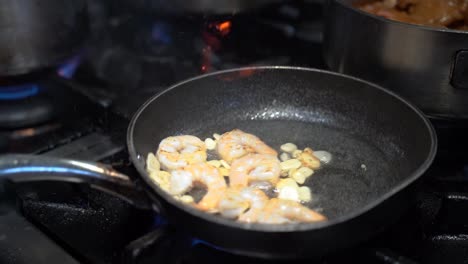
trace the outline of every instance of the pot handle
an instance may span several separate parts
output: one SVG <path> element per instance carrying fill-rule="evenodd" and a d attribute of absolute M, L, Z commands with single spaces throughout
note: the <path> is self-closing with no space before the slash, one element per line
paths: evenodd
<path fill-rule="evenodd" d="M 4 201 L 10 201 L 10 205 L 14 205 L 14 200 L 9 195 L 7 184 L 9 182 L 17 183 L 47 181 L 52 181 L 76 183 L 86 184 L 95 189 L 100 190 L 122 199 L 134 206 L 141 209 L 152 209 L 153 206 L 145 192 L 137 187 L 130 179 L 129 177 L 114 170 L 102 164 L 56 158 L 44 156 L 15 154 L 0 156 L 0 209 Z"/>
<path fill-rule="evenodd" d="M 452 86 L 458 89 L 467 90 L 468 90 L 468 76 L 467 78 L 468 72 L 468 50 L 460 50 L 456 53 L 452 69 L 450 78 L 450 82 Z"/>

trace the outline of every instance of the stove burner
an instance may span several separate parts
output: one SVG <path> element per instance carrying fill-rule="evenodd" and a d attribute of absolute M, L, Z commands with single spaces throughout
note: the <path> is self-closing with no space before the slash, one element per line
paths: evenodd
<path fill-rule="evenodd" d="M 11 86 L 6 86 L 0 87 L 0 100 L 15 100 L 22 99 L 33 96 L 39 93 L 39 88 L 37 84 L 29 83 L 28 84 L 24 84 Z"/>
<path fill-rule="evenodd" d="M 193 237 L 191 237 L 183 236 L 183 239 L 189 241 L 190 247 L 193 248 L 197 246 L 206 246 L 218 251 L 229 252 L 229 251 L 221 247 L 219 247 L 215 245 L 200 239 Z M 153 229 L 156 230 L 163 230 L 164 232 L 168 231 L 168 225 L 169 223 L 166 218 L 165 218 L 160 215 L 156 215 L 154 219 L 154 224 Z"/>
<path fill-rule="evenodd" d="M 51 72 L 49 70 L 45 71 L 16 76 L 0 79 L 0 128 L 11 129 L 27 128 L 41 124 L 51 120 L 54 117 L 57 103 L 53 103 L 47 93 L 48 87 L 42 83 L 44 76 L 49 76 Z M 60 77 L 66 79 L 71 79 L 76 71 L 82 60 L 83 52 L 71 58 L 62 65 L 56 70 L 56 74 Z"/>
<path fill-rule="evenodd" d="M 22 128 L 34 125 L 36 125 L 49 120 L 52 116 L 52 104 L 40 94 L 44 91 L 38 81 L 41 73 L 40 72 L 17 76 L 0 78 L 0 128 L 13 129 Z"/>
<path fill-rule="evenodd" d="M 43 97 L 32 95 L 36 95 L 37 90 L 36 86 L 31 86 L 29 90 L 24 90 L 17 93 L 0 93 L 0 97 L 2 98 L 0 105 L 0 128 L 9 129 L 13 129 L 22 128 L 39 124 L 50 120 L 53 116 L 53 107 L 50 101 Z M 10 98 L 7 100 L 3 98 Z"/>

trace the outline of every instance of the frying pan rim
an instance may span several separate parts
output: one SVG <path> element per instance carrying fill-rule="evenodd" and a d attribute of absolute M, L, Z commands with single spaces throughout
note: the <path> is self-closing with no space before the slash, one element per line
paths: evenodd
<path fill-rule="evenodd" d="M 421 25 L 409 23 L 407 23 L 389 19 L 369 13 L 350 6 L 350 4 L 345 3 L 344 4 L 342 0 L 329 0 L 327 1 L 332 1 L 337 3 L 350 10 L 359 14 L 361 14 L 386 23 L 408 27 L 410 28 L 413 27 L 423 30 L 430 31 L 445 33 L 449 33 L 468 34 L 468 31 L 460 30 L 445 28 L 439 28 Z"/>
<path fill-rule="evenodd" d="M 187 213 L 213 223 L 252 231 L 265 232 L 284 232 L 307 231 L 331 227 L 346 222 L 366 213 L 399 192 L 418 179 L 429 167 L 432 163 L 435 157 L 437 149 L 437 139 L 435 130 L 430 122 L 418 108 L 395 93 L 380 86 L 362 79 L 347 75 L 326 70 L 311 68 L 292 66 L 251 66 L 247 67 L 236 68 L 213 72 L 193 77 L 177 83 L 151 97 L 144 103 L 140 107 L 135 113 L 130 121 L 127 133 L 127 145 L 131 160 L 148 187 L 150 187 L 152 192 L 169 204 Z M 206 213 L 177 201 L 158 186 L 151 180 L 143 165 L 141 167 L 141 158 L 146 159 L 146 156 L 144 157 L 137 155 L 133 139 L 134 131 L 136 125 L 142 113 L 157 99 L 166 93 L 183 85 L 201 79 L 217 75 L 233 72 L 256 70 L 275 70 L 277 69 L 284 70 L 303 71 L 307 71 L 330 75 L 353 80 L 375 88 L 397 99 L 408 106 L 424 123 L 430 135 L 431 147 L 423 163 L 411 174 L 393 188 L 368 204 L 354 211 L 333 219 L 320 222 L 306 223 L 302 223 L 290 225 L 275 225 L 252 223 L 244 223 L 234 221 Z M 158 201 L 152 203 L 160 204 Z"/>

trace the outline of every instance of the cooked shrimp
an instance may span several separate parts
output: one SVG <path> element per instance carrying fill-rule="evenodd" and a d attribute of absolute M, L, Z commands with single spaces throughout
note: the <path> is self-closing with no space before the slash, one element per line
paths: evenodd
<path fill-rule="evenodd" d="M 275 184 L 278 180 L 280 176 L 281 170 L 280 165 L 280 161 L 274 156 L 262 154 L 249 154 L 245 156 L 236 160 L 232 163 L 230 172 L 229 176 L 230 186 L 239 186 L 243 187 L 247 186 L 250 182 L 257 181 L 267 181 Z"/>
<path fill-rule="evenodd" d="M 162 168 L 169 171 L 181 168 L 194 163 L 202 162 L 206 161 L 207 157 L 206 147 L 203 141 L 198 138 L 194 136 L 188 135 L 182 135 L 180 136 L 176 136 L 168 137 L 162 140 L 157 151 L 157 157 L 160 163 Z"/>
<path fill-rule="evenodd" d="M 204 196 L 195 206 L 201 210 L 206 211 L 212 211 L 217 209 L 219 201 L 220 201 L 227 187 L 226 183 L 223 176 L 219 174 L 219 172 L 217 168 L 206 163 L 197 163 L 186 166 L 182 169 L 172 171 L 171 177 L 170 192 L 175 195 L 183 194 L 189 190 L 198 183 L 203 185 L 208 189 Z"/>
<path fill-rule="evenodd" d="M 260 209 L 250 210 L 240 216 L 238 220 L 240 221 L 252 223 L 275 224 L 282 224 L 300 222 L 311 222 L 327 220 L 324 216 L 296 202 L 288 200 L 284 200 L 276 198 L 272 198 L 264 207 Z"/>
<path fill-rule="evenodd" d="M 217 146 L 217 150 L 219 155 L 225 160 L 230 163 L 234 160 L 243 156 L 250 153 L 255 153 L 272 155 L 276 156 L 277 152 L 266 144 L 261 139 L 256 136 L 252 134 L 246 133 L 240 130 L 236 129 L 229 132 L 224 133 L 218 141 Z"/>
<path fill-rule="evenodd" d="M 257 210 L 253 211 L 248 211 L 250 212 L 244 214 L 239 217 L 239 221 L 251 223 L 258 222 L 256 223 L 271 224 L 283 224 L 290 223 L 294 222 L 288 219 L 289 218 L 284 217 L 277 213 L 271 212 L 265 212 L 260 210 Z"/>
<path fill-rule="evenodd" d="M 264 214 L 259 216 L 257 220 L 258 222 L 267 223 L 274 223 L 281 217 L 293 222 L 310 222 L 321 221 L 326 220 L 326 217 L 304 206 L 297 202 L 289 200 L 284 200 L 276 198 L 272 198 L 267 204 L 263 210 Z"/>
<path fill-rule="evenodd" d="M 223 197 L 219 203 L 219 212 L 223 217 L 235 219 L 245 212 L 246 210 L 250 210 L 248 212 L 262 209 L 268 201 L 268 196 L 262 191 L 258 189 L 250 187 L 234 187 L 228 189 Z"/>

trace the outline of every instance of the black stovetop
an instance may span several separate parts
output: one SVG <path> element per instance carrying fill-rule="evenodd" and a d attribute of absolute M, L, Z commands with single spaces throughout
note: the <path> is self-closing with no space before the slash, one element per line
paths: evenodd
<path fill-rule="evenodd" d="M 298 1 L 293 4 L 274 5 L 254 13 L 212 17 L 167 17 L 150 13 L 135 14 L 136 10 L 114 10 L 115 14 L 109 14 L 108 10 L 99 5 L 92 7 L 96 19 L 90 44 L 80 53 L 56 72 L 44 73 L 37 81 L 41 96 L 53 104 L 55 113 L 45 122 L 28 127 L 1 129 L 0 153 L 17 152 L 103 162 L 128 175 L 138 182 L 138 175 L 129 161 L 125 145 L 126 126 L 137 107 L 149 97 L 173 83 L 205 72 L 241 66 L 276 64 L 325 68 L 321 56 L 321 8 L 317 1 Z M 244 263 L 282 262 L 255 259 L 232 255 L 180 232 L 153 212 L 136 209 L 117 199 L 82 186 L 59 183 L 17 185 L 21 212 L 44 233 L 76 260 L 85 263 L 199 263 L 203 262 Z M 449 120 L 432 120 L 439 135 L 440 150 L 435 162 L 418 188 L 418 195 L 413 207 L 399 222 L 373 239 L 354 248 L 325 257 L 320 260 L 298 260 L 299 263 L 464 263 L 468 257 L 468 157 L 465 151 L 468 126 L 465 122 Z M 11 246 L 11 260 L 17 263 L 28 263 L 28 250 L 35 247 Z M 48 258 L 48 263 L 54 263 L 53 251 L 44 253 Z M 29 237 L 24 243 L 35 244 L 34 237 Z M 28 102 L 34 98 L 17 99 Z"/>

